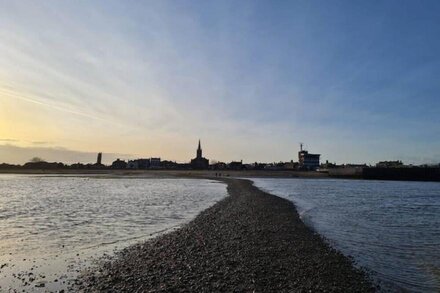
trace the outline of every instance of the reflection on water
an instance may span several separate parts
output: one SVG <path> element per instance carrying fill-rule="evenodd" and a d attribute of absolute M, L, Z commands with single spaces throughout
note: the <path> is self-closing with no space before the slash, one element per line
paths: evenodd
<path fill-rule="evenodd" d="M 372 271 L 376 278 L 382 281 L 382 286 L 396 291 L 407 290 L 413 292 L 427 292 L 440 291 L 440 183 L 428 182 L 362 181 L 358 180 L 296 179 L 252 179 L 258 187 L 294 202 L 304 222 L 328 239 L 336 247 L 346 254 L 353 256 L 359 264 Z"/>
<path fill-rule="evenodd" d="M 12 288 L 29 291 L 40 290 L 57 290 L 66 288 L 71 279 L 83 268 L 88 265 L 90 256 L 100 256 L 106 253 L 111 253 L 113 249 L 124 247 L 136 241 L 150 237 L 156 233 L 185 223 L 226 195 L 226 188 L 222 183 L 206 180 L 184 179 L 102 179 L 90 177 L 52 177 L 13 175 L 0 175 L 0 292 Z"/>

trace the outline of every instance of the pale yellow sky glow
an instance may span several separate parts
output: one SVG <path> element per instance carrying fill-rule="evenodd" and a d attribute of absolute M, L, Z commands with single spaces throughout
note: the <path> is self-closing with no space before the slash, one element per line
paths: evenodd
<path fill-rule="evenodd" d="M 125 159 L 140 157 L 158 156 L 163 158 L 185 162 L 194 156 L 198 137 L 190 136 L 176 135 L 172 129 L 162 129 L 161 131 L 147 130 L 130 122 L 123 124 L 109 118 L 96 116 L 70 108 L 66 105 L 14 90 L 9 87 L 0 88 L 0 143 L 20 147 L 17 151 L 28 150 L 22 154 L 11 155 L 11 150 L 8 152 L 4 151 L 3 161 L 14 163 L 23 163 L 31 158 L 30 151 L 34 151 L 35 155 L 50 160 L 64 161 L 63 152 L 58 150 L 52 157 L 49 150 L 63 148 L 69 151 L 78 151 L 77 161 L 86 162 L 96 153 L 100 151 L 104 152 L 104 160 L 108 163 L 118 157 Z M 222 149 L 228 147 L 228 141 L 216 139 L 216 146 L 202 139 L 202 145 L 207 155 L 213 159 L 217 151 L 217 158 L 221 157 Z M 247 146 L 240 142 L 235 142 L 232 146 L 241 146 L 244 150 Z M 225 121 L 224 128 L 230 128 L 234 127 Z M 144 111 L 134 111 L 134 114 L 140 114 Z M 238 154 L 230 156 L 239 159 Z"/>
<path fill-rule="evenodd" d="M 59 134 L 54 123 L 52 110 L 28 99 L 19 99 L 15 97 L 16 94 L 0 88 L 0 137 L 17 140 L 20 146 L 29 146 L 30 142 L 35 141 L 53 141 Z"/>
<path fill-rule="evenodd" d="M 185 154 L 175 147 L 175 138 L 171 138 L 164 135 L 156 135 L 152 132 L 148 135 L 136 137 L 131 137 L 124 133 L 128 128 L 114 122 L 61 106 L 40 101 L 34 97 L 2 88 L 0 92 L 0 138 L 4 139 L 3 143 L 7 142 L 21 147 L 61 147 L 82 152 L 97 152 L 103 150 L 107 153 L 119 153 L 123 156 L 130 158 L 129 154 L 141 156 L 160 156 L 163 152 L 175 155 L 176 159 Z M 167 146 L 162 143 L 152 143 L 156 138 L 171 143 Z M 77 160 L 82 160 L 81 156 Z"/>

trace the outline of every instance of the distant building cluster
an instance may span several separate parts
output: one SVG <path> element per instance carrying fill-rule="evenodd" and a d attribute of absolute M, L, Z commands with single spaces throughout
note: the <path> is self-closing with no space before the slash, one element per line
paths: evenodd
<path fill-rule="evenodd" d="M 396 168 L 403 167 L 404 165 L 402 161 L 398 160 L 396 161 L 382 161 L 377 163 L 376 166 L 376 167 L 381 168 Z"/>
<path fill-rule="evenodd" d="M 87 164 L 79 163 L 68 165 L 56 162 L 47 162 L 40 158 L 36 157 L 23 165 L 0 164 L 0 169 L 54 169 L 120 169 L 143 170 L 173 169 L 178 170 L 246 170 L 289 171 L 316 171 L 336 176 L 357 176 L 362 173 L 365 173 L 365 169 L 374 169 L 419 168 L 439 168 L 440 164 L 427 166 L 427 165 L 418 166 L 406 165 L 400 160 L 394 161 L 380 161 L 374 167 L 366 164 L 346 164 L 338 165 L 327 161 L 321 164 L 320 159 L 321 155 L 310 153 L 304 149 L 301 142 L 298 154 L 298 161 L 279 162 L 267 163 L 256 162 L 252 163 L 243 163 L 243 161 L 233 161 L 228 163 L 216 161 L 211 161 L 203 156 L 201 142 L 199 139 L 195 158 L 191 159 L 188 163 L 178 163 L 174 161 L 163 160 L 159 157 L 141 158 L 127 161 L 120 159 L 113 161 L 111 165 L 107 166 L 102 163 L 103 155 L 101 152 L 97 154 L 96 163 Z"/>
<path fill-rule="evenodd" d="M 129 160 L 127 164 L 126 163 L 126 168 L 131 169 L 157 169 L 161 168 L 161 159 L 159 158 L 149 158 L 147 159 L 143 159 Z"/>
<path fill-rule="evenodd" d="M 105 169 L 109 168 L 114 169 L 149 170 L 160 169 L 197 170 L 269 170 L 275 171 L 278 170 L 316 170 L 319 166 L 319 154 L 310 154 L 305 150 L 301 149 L 298 153 L 298 162 L 291 161 L 287 162 L 262 163 L 258 162 L 246 164 L 241 160 L 227 163 L 224 162 L 212 161 L 210 165 L 210 160 L 204 157 L 201 145 L 201 141 L 199 140 L 195 158 L 191 159 L 190 163 L 180 163 L 164 160 L 158 157 L 142 158 L 126 161 L 119 158 L 112 162 L 111 166 L 107 166 L 102 163 L 103 155 L 100 151 L 97 155 L 96 163 L 90 164 L 74 163 L 69 166 L 62 163 L 52 163 L 41 160 L 37 160 L 29 162 L 22 166 L 6 164 L 0 164 L 0 168 L 11 169 L 17 168 L 36 169 L 60 169 L 64 168 L 75 169 Z"/>
<path fill-rule="evenodd" d="M 293 162 L 293 160 L 289 162 L 267 163 L 258 163 L 244 164 L 243 161 L 233 161 L 228 163 L 215 161 L 211 162 L 203 156 L 203 152 L 200 139 L 199 140 L 195 158 L 191 159 L 190 163 L 178 163 L 170 161 L 162 161 L 158 158 L 140 159 L 125 161 L 118 159 L 112 163 L 111 168 L 116 169 L 178 169 L 201 170 L 308 170 L 316 170 L 319 166 L 319 154 L 310 154 L 305 150 L 301 149 L 298 154 L 299 162 Z"/>

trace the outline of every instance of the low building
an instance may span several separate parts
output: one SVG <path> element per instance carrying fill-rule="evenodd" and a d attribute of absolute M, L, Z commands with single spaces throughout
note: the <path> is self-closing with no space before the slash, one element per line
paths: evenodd
<path fill-rule="evenodd" d="M 227 168 L 227 164 L 223 162 L 216 162 L 210 165 L 210 169 L 215 170 L 225 170 Z"/>
<path fill-rule="evenodd" d="M 298 169 L 298 163 L 296 162 L 290 161 L 292 162 L 285 162 L 283 168 L 286 170 L 293 170 Z"/>
<path fill-rule="evenodd" d="M 138 164 L 136 160 L 129 160 L 127 164 L 127 167 L 125 168 L 130 169 L 138 169 Z"/>
<path fill-rule="evenodd" d="M 119 158 L 113 162 L 111 166 L 112 169 L 126 169 L 127 167 L 127 162 L 123 161 L 125 160 L 120 160 Z"/>
<path fill-rule="evenodd" d="M 126 167 L 128 169 L 157 169 L 162 167 L 161 160 L 161 158 L 150 158 L 148 159 L 143 159 L 129 160 Z"/>
<path fill-rule="evenodd" d="M 376 167 L 381 168 L 390 168 L 403 167 L 404 165 L 402 161 L 398 160 L 396 161 L 382 161 L 377 163 L 376 166 Z"/>
<path fill-rule="evenodd" d="M 244 168 L 242 161 L 233 161 L 228 164 L 228 169 L 231 170 L 243 170 Z"/>
<path fill-rule="evenodd" d="M 156 168 L 161 168 L 161 158 L 150 158 L 149 167 L 149 168 L 158 169 Z"/>
<path fill-rule="evenodd" d="M 134 160 L 129 160 L 127 164 L 127 168 L 130 169 L 148 169 L 150 166 L 150 159 L 138 159 Z"/>
<path fill-rule="evenodd" d="M 266 168 L 267 164 L 268 163 L 260 163 L 256 162 L 247 166 L 250 166 L 246 169 L 253 170 L 262 170 Z"/>
<path fill-rule="evenodd" d="M 178 163 L 174 161 L 164 160 L 165 161 L 161 161 L 161 168 L 166 169 L 178 169 L 180 167 L 180 163 L 179 165 Z"/>

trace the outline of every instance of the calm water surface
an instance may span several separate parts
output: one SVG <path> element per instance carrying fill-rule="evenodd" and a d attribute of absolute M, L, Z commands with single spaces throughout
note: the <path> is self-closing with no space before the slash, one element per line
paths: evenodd
<path fill-rule="evenodd" d="M 110 254 L 115 250 L 186 223 L 202 211 L 227 195 L 225 185 L 214 181 L 187 179 L 134 179 L 130 178 L 110 179 L 87 177 L 58 177 L 15 175 L 0 175 L 0 292 L 11 290 L 40 291 L 66 289 L 73 278 L 83 269 L 90 265 L 90 258 Z"/>
<path fill-rule="evenodd" d="M 376 279 L 380 280 L 384 289 L 395 291 L 424 292 L 440 292 L 440 183 L 428 182 L 367 181 L 353 180 L 308 179 L 252 179 L 258 187 L 278 196 L 286 198 L 294 202 L 303 221 L 329 240 L 331 244 L 347 255 L 353 256 L 358 264 L 371 270 Z"/>

